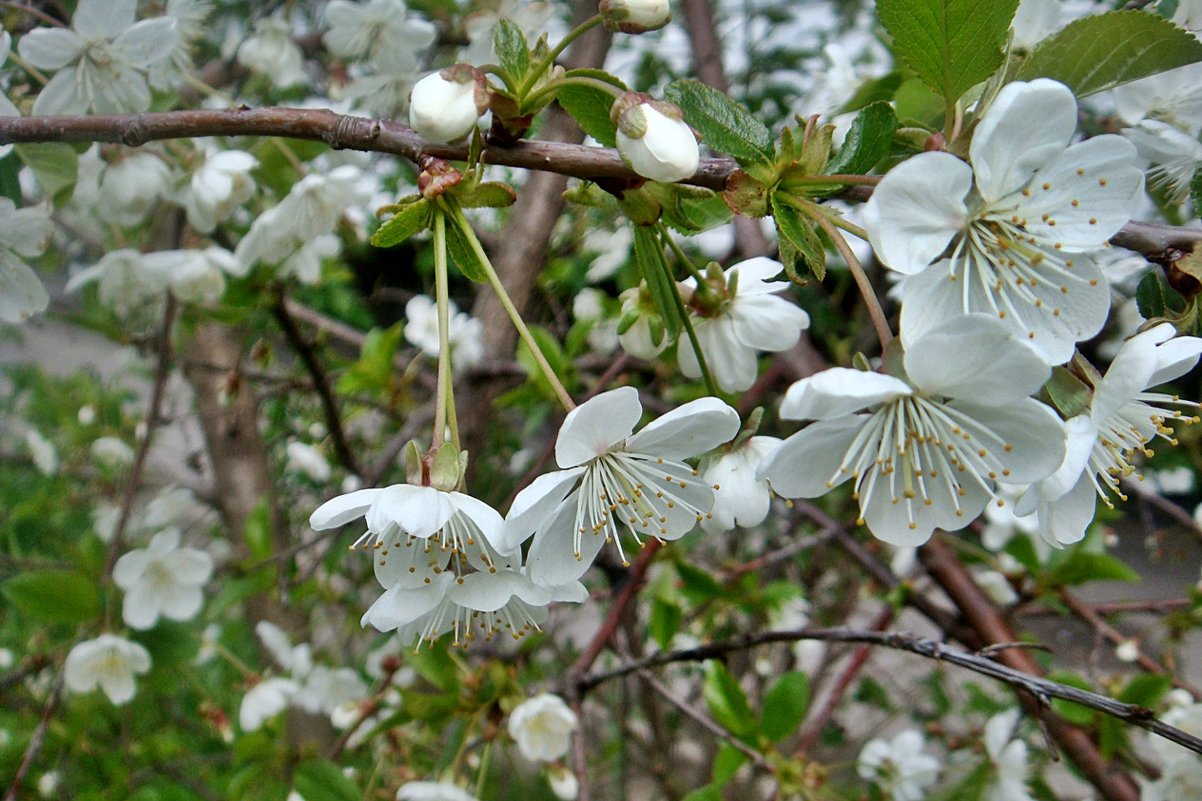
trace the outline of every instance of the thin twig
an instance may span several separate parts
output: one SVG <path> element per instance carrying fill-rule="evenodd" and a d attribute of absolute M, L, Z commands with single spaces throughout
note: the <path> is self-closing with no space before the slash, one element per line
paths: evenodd
<path fill-rule="evenodd" d="M 33 732 L 14 777 L 4 797 L 4 801 L 17 801 L 20 793 L 21 785 L 41 750 L 45 740 L 45 736 L 54 710 L 62 694 L 65 677 L 65 670 L 60 669 L 53 684 L 47 701 L 43 709 L 41 718 Z"/>
<path fill-rule="evenodd" d="M 291 316 L 282 293 L 272 306 L 272 312 L 291 347 L 300 358 L 312 380 L 321 404 L 327 428 L 340 462 L 357 476 L 363 477 L 366 473 L 349 445 L 342 422 L 340 413 L 325 369 L 310 343 L 303 337 Z"/>

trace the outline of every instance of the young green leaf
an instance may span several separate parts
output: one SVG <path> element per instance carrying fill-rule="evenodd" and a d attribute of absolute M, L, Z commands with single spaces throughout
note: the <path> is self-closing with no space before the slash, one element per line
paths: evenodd
<path fill-rule="evenodd" d="M 474 247 L 468 234 L 464 232 L 453 218 L 449 218 L 446 230 L 447 248 L 452 259 L 462 274 L 470 280 L 479 283 L 486 283 L 488 279 L 486 269 Z"/>
<path fill-rule="evenodd" d="M 799 671 L 785 672 L 773 684 L 764 695 L 762 703 L 762 728 L 765 735 L 773 742 L 779 742 L 793 733 L 803 720 L 809 701 L 809 685 L 807 675 Z"/>
<path fill-rule="evenodd" d="M 557 91 L 556 98 L 562 108 L 574 118 L 584 132 L 606 147 L 616 147 L 616 127 L 610 117 L 610 110 L 614 101 L 614 97 L 602 89 L 593 86 L 570 84 L 566 84 Z M 627 89 L 624 83 L 604 71 L 592 69 L 576 69 L 568 72 L 565 77 L 586 77 L 612 84 L 623 91 Z"/>
<path fill-rule="evenodd" d="M 23 572 L 0 584 L 0 594 L 15 608 L 39 620 L 76 624 L 90 620 L 98 616 L 101 610 L 99 590 L 94 582 L 81 574 L 67 570 L 47 569 Z"/>
<path fill-rule="evenodd" d="M 770 130 L 748 111 L 725 94 L 697 81 L 679 80 L 668 86 L 664 95 L 682 110 L 685 121 L 700 133 L 704 141 L 714 150 L 729 154 L 741 163 L 745 162 L 769 165 L 776 160 Z"/>
<path fill-rule="evenodd" d="M 675 282 L 670 278 L 661 243 L 654 230 L 647 226 L 634 226 L 634 250 L 635 260 L 642 274 L 657 311 L 664 323 L 668 336 L 673 339 L 679 334 L 682 324 L 677 306 L 678 298 Z"/>
<path fill-rule="evenodd" d="M 781 244 L 781 257 L 788 277 L 795 282 L 800 281 L 796 268 L 797 261 L 801 260 L 819 282 L 825 279 L 826 267 L 826 250 L 812 223 L 791 205 L 783 201 L 778 201 L 775 194 L 772 203 L 774 220 Z"/>
<path fill-rule="evenodd" d="M 526 39 L 520 28 L 509 19 L 501 18 L 494 31 L 494 48 L 497 54 L 501 66 L 515 84 L 522 81 L 530 67 L 529 47 Z"/>
<path fill-rule="evenodd" d="M 703 689 L 703 695 L 711 713 L 715 720 L 734 735 L 741 738 L 751 735 L 755 730 L 755 722 L 746 697 L 736 680 L 722 663 L 710 660 L 705 663 L 705 675 Z"/>
<path fill-rule="evenodd" d="M 1125 83 L 1202 60 L 1202 43 L 1191 34 L 1156 15 L 1133 10 L 1111 12 L 1077 19 L 1056 34 L 1041 42 L 1019 70 L 1018 79 L 1023 80 L 1045 77 L 1064 82 L 1080 97 Z"/>
<path fill-rule="evenodd" d="M 1003 50 L 1010 24 L 1018 5 L 1018 0 L 999 0 L 983 3 L 972 0 L 880 0 L 876 5 L 879 18 L 893 37 L 894 50 L 918 75 L 924 82 L 942 96 L 947 104 L 952 104 L 968 89 L 989 77 L 1004 62 Z"/>
<path fill-rule="evenodd" d="M 864 107 L 851 123 L 842 146 L 826 166 L 825 174 L 865 174 L 875 166 L 888 152 L 893 135 L 897 128 L 897 118 L 890 103 L 878 101 Z"/>
<path fill-rule="evenodd" d="M 429 227 L 431 223 L 430 206 L 428 201 L 423 198 L 404 206 L 391 218 L 383 222 L 370 239 L 372 245 L 383 248 L 395 246 Z"/>
<path fill-rule="evenodd" d="M 352 780 L 346 776 L 338 766 L 331 762 L 319 759 L 314 759 L 298 764 L 293 774 L 293 783 L 297 793 L 308 801 L 358 801 L 361 797 L 361 793 Z"/>

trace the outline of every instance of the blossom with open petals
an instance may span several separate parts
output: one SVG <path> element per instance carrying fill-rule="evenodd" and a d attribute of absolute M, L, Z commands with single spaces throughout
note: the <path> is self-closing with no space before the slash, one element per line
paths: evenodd
<path fill-rule="evenodd" d="M 363 4 L 345 0 L 331 0 L 324 12 L 324 18 L 329 27 L 324 37 L 324 42 L 333 54 L 345 59 L 366 58 L 372 62 L 383 61 L 398 71 L 408 72 L 417 68 L 418 54 L 433 44 L 437 34 L 437 27 L 428 21 L 407 15 L 407 8 L 403 0 L 369 0 Z"/>
<path fill-rule="evenodd" d="M 892 801 L 920 801 L 926 796 L 925 789 L 936 782 L 941 765 L 937 758 L 924 752 L 925 742 L 918 730 L 906 729 L 890 740 L 876 738 L 867 742 L 858 756 L 856 768 L 859 776 L 875 783 L 883 789 L 887 790 Z"/>
<path fill-rule="evenodd" d="M 1034 801 L 1027 788 L 1028 764 L 1028 750 L 1025 741 L 1014 737 L 1015 729 L 1021 712 L 1016 708 L 994 715 L 985 724 L 984 741 L 986 752 L 994 768 L 994 772 L 986 793 L 983 797 L 984 801 Z"/>
<path fill-rule="evenodd" d="M 556 600 L 582 601 L 586 595 L 578 582 L 557 582 L 558 587 L 537 587 L 522 569 L 520 550 L 500 547 L 503 519 L 488 505 L 463 493 L 401 483 L 385 488 L 359 490 L 327 501 L 312 514 L 309 524 L 316 530 L 333 528 L 365 516 L 368 530 L 352 545 L 372 551 L 376 577 L 385 591 L 364 615 L 361 622 L 383 631 L 397 631 L 403 641 L 430 642 L 451 631 L 456 643 L 474 638 L 480 631 L 487 637 L 506 629 L 516 638 L 538 627 L 545 618 L 545 606 Z"/>
<path fill-rule="evenodd" d="M 48 211 L 38 207 L 17 209 L 12 200 L 0 196 L 0 322 L 17 323 L 45 310 L 49 302 L 49 297 L 41 281 L 23 259 L 41 254 L 49 242 L 52 227 Z"/>
<path fill-rule="evenodd" d="M 1019 500 L 1017 514 L 1038 513 L 1039 533 L 1054 547 L 1080 540 L 1093 517 L 1098 496 L 1110 507 L 1109 493 L 1126 500 L 1119 483 L 1136 472 L 1132 463 L 1137 454 L 1152 455 L 1148 445 L 1157 437 L 1176 444 L 1167 422 L 1173 419 L 1191 423 L 1197 420 L 1167 406 L 1184 404 L 1178 397 L 1146 390 L 1177 378 L 1193 369 L 1202 353 L 1202 338 L 1177 336 L 1171 323 L 1163 323 L 1134 336 L 1122 346 L 1105 375 L 1094 385 L 1088 411 L 1066 421 L 1067 449 L 1061 466 Z"/>
<path fill-rule="evenodd" d="M 691 321 L 706 362 L 721 390 L 732 392 L 750 389 L 757 375 L 756 351 L 779 352 L 793 347 L 809 324 L 809 315 L 794 303 L 775 294 L 788 288 L 789 283 L 771 280 L 783 271 L 782 263 L 766 257 L 756 257 L 733 265 L 717 282 L 706 281 L 708 292 L 698 292 L 695 278 L 684 282 L 689 300 Z M 678 346 L 678 358 L 681 371 L 690 378 L 700 378 L 701 372 L 694 348 L 688 337 L 681 337 Z"/>
<path fill-rule="evenodd" d="M 554 761 L 564 756 L 569 749 L 571 734 L 579 726 L 577 717 L 560 696 L 544 693 L 528 699 L 514 708 L 509 717 L 508 726 L 509 733 L 517 743 L 520 751 L 527 759 L 546 762 Z"/>
<path fill-rule="evenodd" d="M 479 801 L 476 797 L 455 785 L 447 782 L 413 781 L 406 783 L 399 788 L 396 794 L 396 801 Z"/>
<path fill-rule="evenodd" d="M 936 527 L 952 531 L 968 525 L 985 507 L 1000 481 L 1019 483 L 1037 481 L 1051 474 L 1064 456 L 1064 431 L 1052 409 L 1028 396 L 1044 384 L 1051 371 L 1036 351 L 1012 336 L 1002 321 L 980 314 L 955 317 L 913 341 L 904 352 L 902 377 L 835 367 L 798 381 L 789 388 L 780 413 L 783 418 L 818 420 L 784 441 L 761 465 L 758 476 L 769 478 L 774 491 L 786 497 L 819 497 L 844 481 L 853 480 L 864 524 L 880 539 L 898 546 L 916 546 L 926 541 Z"/>
<path fill-rule="evenodd" d="M 771 499 L 771 489 L 768 481 L 757 476 L 758 467 L 782 440 L 770 436 L 752 436 L 730 450 L 704 462 L 701 467 L 704 480 L 715 487 L 715 500 L 709 516 L 700 524 L 707 533 L 717 533 L 729 530 L 736 526 L 749 527 L 758 525 L 767 517 Z"/>
<path fill-rule="evenodd" d="M 76 693 L 87 693 L 99 687 L 114 705 L 122 705 L 131 700 L 136 692 L 135 675 L 147 672 L 151 665 L 150 653 L 140 644 L 115 635 L 106 633 L 94 639 L 78 643 L 69 652 L 64 665 L 64 681 L 69 690 Z"/>
<path fill-rule="evenodd" d="M 25 35 L 17 45 L 21 55 L 32 67 L 56 73 L 38 95 L 33 106 L 33 115 L 98 113 L 109 114 L 146 111 L 152 100 L 145 73 L 156 63 L 171 56 L 179 42 L 174 17 L 166 16 L 135 22 L 137 0 L 80 0 L 69 28 L 38 28 Z"/>
<path fill-rule="evenodd" d="M 292 26 L 281 13 L 270 17 L 262 17 L 255 21 L 254 33 L 241 44 L 237 53 L 238 62 L 252 71 L 269 79 L 274 86 L 281 89 L 307 82 L 308 77 L 303 68 L 303 55 L 293 39 Z"/>
<path fill-rule="evenodd" d="M 999 317 L 1018 335 L 1028 340 L 1051 365 L 1068 361 L 1077 342 L 1097 334 L 1107 317 L 1111 300 L 1104 276 L 1087 253 L 1101 248 L 1130 219 L 1142 198 L 1143 180 L 1133 145 L 1120 136 L 1103 135 L 1070 145 L 1077 123 L 1077 104 L 1069 88 L 1055 81 L 1041 79 L 1027 83 L 1011 83 L 1001 90 L 978 124 L 969 150 L 971 165 L 946 152 L 923 153 L 903 162 L 884 176 L 864 210 L 869 239 L 883 263 L 903 275 L 901 335 L 907 345 L 953 315 L 977 312 Z"/>
<path fill-rule="evenodd" d="M 623 387 L 597 395 L 569 412 L 559 432 L 555 452 L 561 470 L 541 476 L 517 495 L 506 520 L 502 548 L 515 548 L 533 534 L 534 538 L 527 557 L 529 572 L 536 583 L 555 585 L 580 578 L 607 541 L 612 541 L 625 560 L 619 537 L 619 525 L 629 531 L 640 544 L 645 536 L 668 540 L 678 539 L 703 520 L 713 504 L 713 488 L 682 460 L 697 456 L 731 439 L 739 429 L 738 413 L 713 396 L 695 400 L 665 414 L 636 433 L 632 433 L 643 412 L 636 389 Z"/>
<path fill-rule="evenodd" d="M 209 554 L 196 549 L 179 546 L 180 534 L 179 529 L 167 528 L 155 535 L 145 549 L 131 550 L 118 559 L 113 570 L 113 581 L 125 591 L 122 619 L 134 629 L 151 629 L 160 616 L 177 621 L 188 621 L 200 611 L 203 601 L 203 587 L 212 574 L 213 562 Z"/>
<path fill-rule="evenodd" d="M 246 151 L 207 149 L 200 164 L 195 167 L 184 200 L 184 205 L 189 223 L 201 233 L 209 233 L 221 222 L 228 218 L 238 206 L 250 199 L 255 190 L 255 183 L 250 173 L 260 162 Z"/>

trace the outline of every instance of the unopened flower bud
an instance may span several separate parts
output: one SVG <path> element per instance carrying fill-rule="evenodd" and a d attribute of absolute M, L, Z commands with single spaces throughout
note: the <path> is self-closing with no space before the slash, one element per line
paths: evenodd
<path fill-rule="evenodd" d="M 637 34 L 662 28 L 672 19 L 668 0 L 600 0 L 599 10 L 605 25 L 610 31 Z"/>
<path fill-rule="evenodd" d="M 679 109 L 672 104 L 653 100 L 644 95 L 629 93 L 615 102 L 612 115 L 617 126 L 616 142 L 622 157 L 636 173 L 648 179 L 663 182 L 675 182 L 689 178 L 696 172 L 699 162 L 699 149 L 693 132 L 683 120 Z"/>
<path fill-rule="evenodd" d="M 409 118 L 411 127 L 425 139 L 432 142 L 447 143 L 458 139 L 469 133 L 488 107 L 488 84 L 484 74 L 467 64 L 457 64 L 419 80 L 411 92 Z"/>

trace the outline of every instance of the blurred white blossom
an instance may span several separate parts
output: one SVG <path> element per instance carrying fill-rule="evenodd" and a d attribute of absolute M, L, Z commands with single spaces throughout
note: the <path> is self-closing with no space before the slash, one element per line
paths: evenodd
<path fill-rule="evenodd" d="M 151 665 L 150 653 L 140 644 L 115 635 L 106 633 L 94 639 L 78 643 L 69 652 L 64 665 L 64 681 L 69 690 L 76 693 L 87 693 L 99 687 L 114 705 L 121 705 L 131 700 L 136 693 L 135 675 L 147 672 Z"/>
<path fill-rule="evenodd" d="M 160 616 L 177 621 L 190 620 L 198 614 L 203 604 L 203 587 L 212 574 L 213 560 L 207 553 L 188 547 L 180 547 L 180 531 L 174 528 L 167 528 L 155 535 L 145 549 L 131 550 L 118 559 L 113 570 L 113 582 L 125 591 L 122 614 L 126 624 L 135 629 L 148 629 L 154 626 Z"/>

